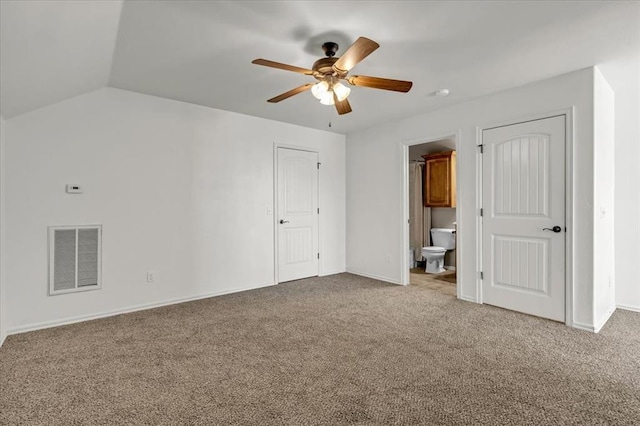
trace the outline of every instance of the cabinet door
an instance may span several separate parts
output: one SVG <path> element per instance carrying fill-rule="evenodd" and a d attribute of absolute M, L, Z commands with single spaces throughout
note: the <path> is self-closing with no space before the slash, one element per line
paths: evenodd
<path fill-rule="evenodd" d="M 451 183 L 450 179 L 451 173 L 451 162 L 449 158 L 444 157 L 430 159 L 425 162 L 425 179 L 426 183 L 425 200 L 425 206 L 430 207 L 446 207 L 451 206 Z"/>

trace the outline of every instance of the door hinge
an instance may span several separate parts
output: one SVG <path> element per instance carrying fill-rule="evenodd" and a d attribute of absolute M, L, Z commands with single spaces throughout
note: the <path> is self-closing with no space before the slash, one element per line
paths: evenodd
<path fill-rule="evenodd" d="M 320 168 L 321 163 L 319 161 L 317 164 L 317 169 L 321 169 Z"/>
<path fill-rule="evenodd" d="M 483 208 L 480 208 L 480 212 L 479 213 L 480 217 L 483 217 Z"/>
<path fill-rule="evenodd" d="M 319 259 L 320 259 L 320 255 L 318 252 L 317 257 Z"/>
<path fill-rule="evenodd" d="M 483 273 L 481 270 L 479 274 L 480 274 L 480 278 L 482 281 L 483 277 Z"/>
<path fill-rule="evenodd" d="M 483 154 L 484 148 L 483 149 L 484 145 L 485 144 L 479 144 L 481 145 L 476 145 L 478 146 L 480 150 L 480 154 Z"/>

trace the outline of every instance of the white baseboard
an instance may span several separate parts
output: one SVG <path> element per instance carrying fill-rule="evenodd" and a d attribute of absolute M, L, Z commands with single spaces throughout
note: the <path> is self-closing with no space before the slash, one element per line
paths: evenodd
<path fill-rule="evenodd" d="M 591 333 L 595 332 L 593 325 L 591 325 L 574 321 L 573 324 L 573 328 L 579 329 L 584 331 L 593 332 Z"/>
<path fill-rule="evenodd" d="M 273 283 L 268 283 L 255 286 L 209 293 L 186 297 L 145 304 L 131 306 L 115 310 L 55 320 L 15 327 L 8 329 L 6 335 L 18 334 L 43 329 L 66 325 L 123 314 L 161 307 L 203 299 L 251 290 L 276 285 Z"/>
<path fill-rule="evenodd" d="M 618 304 L 617 307 L 617 308 L 625 310 L 627 310 L 635 312 L 640 312 L 640 306 L 635 306 L 622 304 Z"/>
<path fill-rule="evenodd" d="M 4 343 L 5 340 L 7 336 L 7 333 L 2 333 L 2 335 L 0 337 L 0 349 Z"/>
<path fill-rule="evenodd" d="M 401 281 L 391 279 L 387 277 L 377 276 L 377 275 L 361 272 L 347 268 L 347 272 L 352 274 L 361 276 L 393 284 L 398 285 L 402 285 Z"/>
<path fill-rule="evenodd" d="M 572 327 L 578 329 L 594 333 L 598 333 L 607 322 L 616 310 L 616 307 L 613 307 L 604 317 L 595 324 L 588 324 L 575 321 L 573 322 Z"/>
<path fill-rule="evenodd" d="M 594 333 L 598 333 L 607 322 L 615 311 L 616 307 L 615 306 L 610 309 L 610 311 L 595 325 L 594 329 Z"/>
<path fill-rule="evenodd" d="M 445 264 L 444 269 L 446 270 L 455 271 L 456 269 L 456 267 L 454 266 L 446 266 Z"/>
<path fill-rule="evenodd" d="M 461 295 L 458 299 L 477 304 L 480 304 L 480 302 L 474 298 L 473 298 L 466 296 Z"/>
<path fill-rule="evenodd" d="M 348 272 L 344 269 L 339 269 L 341 270 L 326 271 L 324 271 L 318 275 L 321 276 L 321 277 L 326 276 L 338 274 Z"/>

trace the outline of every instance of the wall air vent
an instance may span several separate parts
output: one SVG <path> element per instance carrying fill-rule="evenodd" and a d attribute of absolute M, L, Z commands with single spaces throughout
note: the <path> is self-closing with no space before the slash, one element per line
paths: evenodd
<path fill-rule="evenodd" d="M 90 226 L 49 226 L 49 295 L 54 295 L 82 291 L 101 289 L 101 238 L 102 230 L 101 225 L 92 225 Z"/>

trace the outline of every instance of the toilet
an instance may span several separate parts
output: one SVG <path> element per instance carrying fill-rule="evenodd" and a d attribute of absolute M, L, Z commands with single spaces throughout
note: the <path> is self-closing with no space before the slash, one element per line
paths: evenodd
<path fill-rule="evenodd" d="M 446 251 L 455 249 L 456 235 L 455 229 L 443 228 L 431 228 L 431 234 L 433 246 L 425 247 L 422 248 L 422 254 L 426 261 L 425 273 L 440 273 L 445 271 L 444 266 L 444 258 Z"/>

